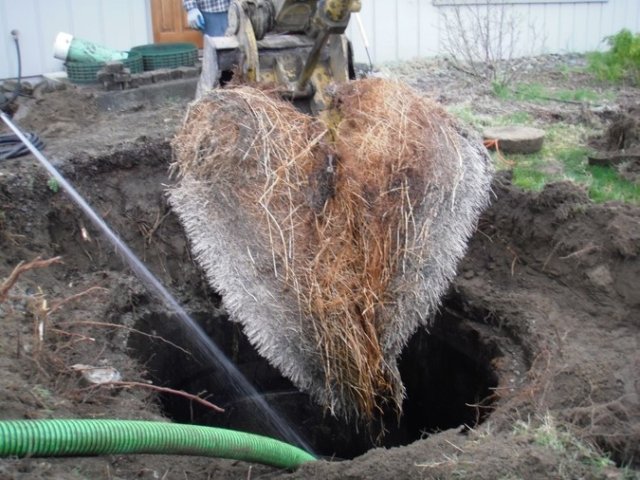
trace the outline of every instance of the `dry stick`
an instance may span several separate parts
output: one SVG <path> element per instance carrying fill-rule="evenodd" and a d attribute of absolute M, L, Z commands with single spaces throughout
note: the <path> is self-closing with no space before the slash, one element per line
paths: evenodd
<path fill-rule="evenodd" d="M 183 397 L 196 402 L 219 413 L 223 413 L 225 410 L 218 406 L 198 396 L 182 391 L 140 382 L 126 381 L 114 381 L 112 382 L 106 382 L 96 385 L 96 387 L 113 386 L 120 388 L 138 387 L 143 388 L 147 388 L 159 392 L 172 394 Z"/>
<path fill-rule="evenodd" d="M 575 257 L 579 257 L 586 254 L 591 253 L 591 252 L 600 250 L 601 248 L 600 246 L 589 243 L 583 248 L 565 256 L 561 257 L 560 256 L 560 260 L 567 260 Z"/>
<path fill-rule="evenodd" d="M 40 310 L 45 313 L 43 318 L 36 318 L 36 338 L 39 338 L 38 347 L 39 350 L 44 339 L 45 328 L 47 324 L 47 320 L 51 314 L 60 309 L 64 305 L 95 291 L 99 291 L 108 292 L 109 290 L 103 287 L 93 286 L 86 290 L 70 296 L 55 303 L 51 308 L 47 308 L 46 304 L 46 300 L 43 300 L 43 305 Z M 95 342 L 95 339 L 78 334 L 67 332 L 57 329 L 52 329 L 52 331 L 69 336 L 81 337 L 81 341 L 85 339 Z M 76 342 L 71 341 L 69 346 Z"/>
<path fill-rule="evenodd" d="M 123 325 L 116 324 L 104 322 L 90 321 L 69 321 L 65 322 L 61 322 L 61 325 L 81 325 L 103 327 L 124 329 L 134 333 L 142 335 L 152 339 L 161 341 L 177 349 L 190 356 L 192 356 L 192 353 L 176 344 L 160 336 L 147 333 L 134 328 Z"/>
<path fill-rule="evenodd" d="M 55 303 L 47 312 L 47 316 L 49 316 L 60 308 L 64 305 L 81 297 L 89 294 L 95 292 L 93 291 L 108 292 L 109 289 L 102 287 L 97 286 L 93 286 L 83 291 L 68 297 Z"/>
<path fill-rule="evenodd" d="M 150 245 L 154 235 L 160 227 L 164 221 L 172 212 L 170 209 L 164 215 L 160 216 L 160 211 L 157 212 L 156 220 L 155 220 L 153 225 L 149 227 L 143 225 L 140 229 L 144 237 L 147 244 Z"/>
<path fill-rule="evenodd" d="M 16 266 L 9 276 L 0 286 L 0 303 L 1 303 L 7 300 L 9 290 L 13 287 L 18 280 L 21 274 L 27 271 L 40 268 L 46 268 L 54 264 L 62 263 L 62 257 L 58 256 L 47 260 L 41 260 L 41 256 L 31 261 L 26 263 L 22 261 Z"/>
<path fill-rule="evenodd" d="M 519 261 L 519 257 L 515 251 L 509 246 L 505 248 L 513 255 L 513 259 L 511 263 L 511 276 L 513 277 L 515 274 L 515 267 L 518 261 Z"/>
<path fill-rule="evenodd" d="M 15 234 L 7 232 L 3 232 L 3 234 L 4 238 L 8 239 L 12 244 L 16 245 L 20 245 L 20 243 L 15 239 L 23 239 L 27 237 L 25 235 Z"/>
<path fill-rule="evenodd" d="M 94 338 L 84 335 L 72 332 L 68 332 L 60 329 L 55 328 L 51 328 L 50 331 L 53 332 L 58 333 L 62 335 L 73 337 L 78 339 L 78 341 L 83 341 L 96 342 L 95 338 Z"/>
<path fill-rule="evenodd" d="M 540 271 L 544 272 L 545 271 L 548 264 L 553 256 L 556 252 L 560 246 L 560 242 L 558 242 L 553 248 L 547 257 L 542 267 L 542 270 Z"/>
<path fill-rule="evenodd" d="M 460 65 L 457 64 L 451 61 L 450 60 L 449 64 L 454 69 L 471 76 L 482 79 L 483 77 L 479 74 L 470 70 L 466 69 Z"/>

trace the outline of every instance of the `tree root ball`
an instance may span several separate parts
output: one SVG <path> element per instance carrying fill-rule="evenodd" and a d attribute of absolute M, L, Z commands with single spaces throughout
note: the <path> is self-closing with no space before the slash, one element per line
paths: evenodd
<path fill-rule="evenodd" d="M 339 416 L 369 420 L 387 409 L 401 410 L 404 391 L 396 363 L 404 345 L 419 326 L 428 324 L 453 276 L 481 210 L 488 204 L 492 169 L 490 159 L 479 137 L 461 127 L 443 108 L 401 83 L 380 79 L 366 79 L 335 87 L 331 107 L 318 118 L 307 116 L 267 91 L 245 86 L 215 90 L 191 106 L 183 126 L 173 143 L 177 185 L 170 190 L 170 201 L 184 225 L 196 255 L 213 287 L 220 291 L 232 319 L 239 322 L 256 349 L 303 391 L 307 391 L 325 408 Z"/>

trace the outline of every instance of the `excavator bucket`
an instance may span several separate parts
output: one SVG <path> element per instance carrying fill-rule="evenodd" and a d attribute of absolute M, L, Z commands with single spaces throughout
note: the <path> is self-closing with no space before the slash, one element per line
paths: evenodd
<path fill-rule="evenodd" d="M 221 294 L 232 321 L 239 322 L 256 350 L 302 390 L 310 393 L 321 406 L 344 419 L 370 420 L 390 408 L 400 411 L 404 392 L 397 361 L 404 345 L 419 326 L 428 324 L 454 274 L 482 209 L 488 204 L 492 171 L 490 159 L 481 139 L 456 122 L 446 111 L 406 85 L 383 79 L 364 79 L 335 86 L 322 117 L 308 116 L 266 90 L 245 86 L 212 90 L 190 106 L 182 128 L 173 141 L 175 185 L 169 190 L 169 201 L 183 223 L 196 257 L 212 286 Z"/>

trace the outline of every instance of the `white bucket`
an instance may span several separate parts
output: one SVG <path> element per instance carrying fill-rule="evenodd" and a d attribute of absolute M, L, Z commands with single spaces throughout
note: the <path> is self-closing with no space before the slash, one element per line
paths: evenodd
<path fill-rule="evenodd" d="M 127 53 L 111 49 L 89 41 L 76 38 L 71 34 L 60 32 L 56 37 L 54 44 L 54 57 L 64 61 L 93 62 L 103 62 L 115 60 L 122 60 L 128 57 Z"/>

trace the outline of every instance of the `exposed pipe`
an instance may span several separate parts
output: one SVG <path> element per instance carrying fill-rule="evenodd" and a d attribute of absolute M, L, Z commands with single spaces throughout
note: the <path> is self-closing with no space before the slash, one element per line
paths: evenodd
<path fill-rule="evenodd" d="M 22 76 L 22 65 L 20 49 L 19 38 L 19 31 L 15 29 L 11 31 L 14 42 L 16 50 L 17 60 L 17 74 L 16 85 L 10 97 L 5 98 L 3 93 L 0 97 L 0 111 L 5 111 L 9 112 L 10 108 L 10 104 L 20 95 Z"/>
<path fill-rule="evenodd" d="M 0 457 L 15 456 L 19 457 L 86 456 L 113 454 L 173 454 L 217 457 L 264 464 L 287 469 L 295 469 L 304 463 L 317 460 L 314 456 L 299 448 L 274 439 L 253 434 L 210 427 L 158 422 L 125 420 L 59 419 L 42 420 L 0 420 Z"/>

